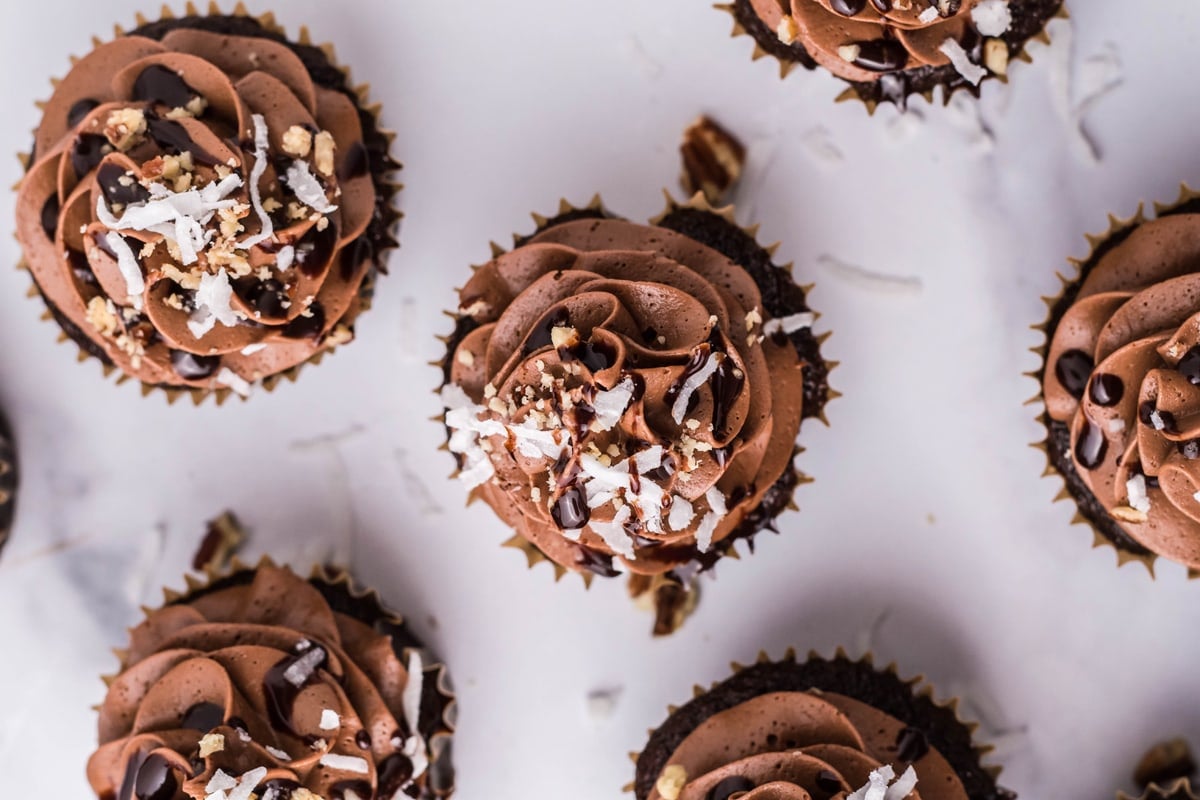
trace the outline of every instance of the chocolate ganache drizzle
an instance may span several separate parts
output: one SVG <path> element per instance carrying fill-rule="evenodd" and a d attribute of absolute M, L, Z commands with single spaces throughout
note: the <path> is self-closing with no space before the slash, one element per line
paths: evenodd
<path fill-rule="evenodd" d="M 804 368 L 784 335 L 812 323 L 809 312 L 778 320 L 765 319 L 759 289 L 744 268 L 709 247 L 672 230 L 614 219 L 584 218 L 553 225 L 478 270 L 460 293 L 460 327 L 469 330 L 453 348 L 443 395 L 451 450 L 459 457 L 461 480 L 539 550 L 564 568 L 615 576 L 614 557 L 635 574 L 660 575 L 709 553 L 732 532 L 790 466 L 804 405 Z"/>
<path fill-rule="evenodd" d="M 374 245 L 367 231 L 377 213 L 377 194 L 358 108 L 347 92 L 316 83 L 299 55 L 281 41 L 178 26 L 157 39 L 132 34 L 101 45 L 77 62 L 47 103 L 17 203 L 17 234 L 38 289 L 65 330 L 87 351 L 149 385 L 207 390 L 226 387 L 245 394 L 251 383 L 299 365 L 324 348 L 349 341 L 362 304 L 361 289 L 374 267 Z"/>
<path fill-rule="evenodd" d="M 106 800 L 230 800 L 255 796 L 263 800 L 387 800 L 399 797 L 432 798 L 430 731 L 441 727 L 439 703 L 427 703 L 437 671 L 425 671 L 417 650 L 409 650 L 407 664 L 401 662 L 391 640 L 364 622 L 333 609 L 317 588 L 285 569 L 263 565 L 250 582 L 214 589 L 152 612 L 133 631 L 122 671 L 111 683 L 99 717 L 99 748 L 89 759 L 87 774 L 94 792 Z"/>
<path fill-rule="evenodd" d="M 915 800 L 968 800 L 969 795 L 949 761 L 931 745 L 922 732 L 859 700 L 838 693 L 785 691 L 759 695 L 710 716 L 676 745 L 654 787 L 638 794 L 639 800 L 662 800 L 672 794 L 679 800 L 840 800 L 847 798 L 881 797 Z"/>
<path fill-rule="evenodd" d="M 1200 270 L 1200 213 L 1178 213 L 1140 224 L 1086 268 L 1077 292 L 1063 300 L 1048 352 L 1043 386 L 1049 419 L 1069 434 L 1069 459 L 1082 483 L 1136 547 L 1200 570 Z"/>
<path fill-rule="evenodd" d="M 785 44 L 799 43 L 812 59 L 846 81 L 870 83 L 905 70 L 953 65 L 973 84 L 983 77 L 984 55 L 981 48 L 985 36 L 996 37 L 1006 33 L 1012 21 L 1006 0 L 749 0 L 755 14 Z M 1002 43 L 1004 60 L 1007 65 L 1008 46 Z"/>

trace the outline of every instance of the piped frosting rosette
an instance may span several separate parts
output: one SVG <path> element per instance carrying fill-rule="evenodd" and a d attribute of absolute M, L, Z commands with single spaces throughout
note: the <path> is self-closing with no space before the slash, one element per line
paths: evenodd
<path fill-rule="evenodd" d="M 777 56 L 784 64 L 799 63 L 809 67 L 819 65 L 852 84 L 849 97 L 856 95 L 872 108 L 883 100 L 903 106 L 909 94 L 929 94 L 936 85 L 944 85 L 949 92 L 963 87 L 973 90 L 988 76 L 1006 77 L 1010 60 L 1024 56 L 1024 42 L 1041 33 L 1046 22 L 1060 11 L 1062 0 L 781 0 L 736 0 L 730 8 L 742 28 L 755 37 L 765 51 Z"/>
<path fill-rule="evenodd" d="M 1200 250 L 1200 214 L 1190 209 L 1148 220 L 1139 218 L 1111 233 L 1082 266 L 1080 275 L 1053 304 L 1042 384 L 1053 459 L 1087 518 L 1125 554 L 1148 561 L 1157 555 L 1200 570 L 1200 276 L 1195 267 Z"/>
<path fill-rule="evenodd" d="M 386 617 L 353 613 L 365 601 L 350 594 L 345 580 L 303 580 L 288 570 L 265 564 L 253 571 L 235 574 L 148 613 L 146 620 L 133 629 L 120 674 L 110 680 L 107 697 L 100 709 L 99 748 L 88 761 L 88 778 L 98 797 L 125 800 L 249 800 L 366 800 L 399 797 L 448 797 L 454 787 L 446 739 L 452 726 L 445 714 L 453 699 L 442 684 L 443 668 L 425 662 L 420 649 L 401 624 Z"/>
<path fill-rule="evenodd" d="M 658 575 L 691 563 L 711 563 L 718 545 L 736 531 L 790 466 L 804 407 L 806 368 L 786 335 L 812 323 L 811 312 L 771 320 L 756 283 L 744 267 L 695 239 L 667 228 L 615 219 L 584 217 L 553 224 L 478 270 L 460 293 L 460 336 L 452 345 L 443 397 L 451 450 L 459 458 L 461 480 L 541 553 L 565 569 L 611 577 L 623 568 L 640 575 Z"/>
<path fill-rule="evenodd" d="M 696 689 L 696 698 L 673 713 L 652 735 L 645 750 L 638 756 L 634 793 L 637 800 L 995 800 L 1013 796 L 995 785 L 994 777 L 979 764 L 979 750 L 970 743 L 970 730 L 946 707 L 935 704 L 927 694 L 913 695 L 914 682 L 899 681 L 892 670 L 878 671 L 868 662 L 852 662 L 842 654 L 827 660 L 814 655 L 800 664 L 790 653 L 784 660 L 739 667 L 733 677 L 705 691 Z"/>
<path fill-rule="evenodd" d="M 312 55 L 243 17 L 211 17 L 172 21 L 101 44 L 74 65 L 46 105 L 17 202 L 17 232 L 34 282 L 62 326 L 85 350 L 149 386 L 247 392 L 251 384 L 292 369 L 328 347 L 349 341 L 363 301 L 362 290 L 376 266 L 379 198 L 364 134 L 364 121 L 379 136 L 344 85 L 330 85 L 332 75 L 345 80 L 326 60 L 321 81 L 314 79 Z"/>

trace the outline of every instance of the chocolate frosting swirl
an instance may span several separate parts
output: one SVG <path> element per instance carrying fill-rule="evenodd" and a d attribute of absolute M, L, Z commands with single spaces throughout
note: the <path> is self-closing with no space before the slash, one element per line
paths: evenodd
<path fill-rule="evenodd" d="M 940 49 L 947 39 L 953 39 L 970 51 L 979 38 L 970 13 L 977 0 L 911 0 L 904 2 L 892 0 L 750 0 L 755 13 L 771 31 L 779 31 L 781 25 L 794 25 L 796 38 L 815 61 L 845 80 L 857 82 L 876 82 L 882 75 L 900 70 L 948 65 L 951 61 Z M 857 47 L 856 58 L 847 59 L 846 47 Z"/>
<path fill-rule="evenodd" d="M 1155 554 L 1200 570 L 1200 273 L 1196 267 L 1200 251 L 1200 214 L 1182 213 L 1142 223 L 1093 262 L 1058 320 L 1048 351 L 1043 386 L 1049 419 L 1070 428 L 1071 458 L 1082 481 L 1117 524 L 1135 542 Z"/>
<path fill-rule="evenodd" d="M 32 158 L 17 199 L 17 233 L 36 285 L 67 332 L 86 350 L 146 384 L 207 390 L 230 387 L 244 394 L 249 384 L 291 369 L 325 348 L 351 340 L 365 282 L 374 269 L 375 242 L 368 232 L 379 205 L 358 107 L 344 87 L 316 81 L 297 51 L 248 20 L 242 27 L 262 35 L 234 35 L 182 25 L 150 37 L 133 34 L 99 46 L 73 66 L 45 106 Z"/>
<path fill-rule="evenodd" d="M 784 335 L 763 335 L 783 323 L 766 319 L 758 286 L 741 266 L 696 240 L 667 229 L 619 220 L 586 218 L 555 224 L 479 269 L 460 293 L 460 329 L 469 329 L 452 350 L 445 399 L 452 451 L 460 456 L 461 476 L 517 532 L 562 567 L 611 575 L 614 556 L 635 574 L 658 575 L 698 558 L 728 537 L 790 465 L 802 415 L 804 368 Z"/>
<path fill-rule="evenodd" d="M 232 780 L 249 783 L 260 797 L 274 788 L 273 800 L 308 797 L 300 788 L 327 800 L 391 798 L 401 791 L 411 797 L 428 797 L 429 731 L 442 726 L 430 704 L 423 704 L 423 681 L 436 679 L 436 669 L 424 674 L 418 653 L 409 650 L 407 664 L 401 663 L 391 640 L 360 620 L 335 610 L 315 587 L 287 570 L 265 565 L 256 571 L 251 582 L 205 591 L 150 613 L 131 633 L 130 647 L 99 711 L 99 748 L 88 761 L 88 778 L 98 797 L 114 800 L 182 800 L 206 797 Z"/>
<path fill-rule="evenodd" d="M 968 800 L 968 794 L 952 766 L 920 733 L 886 713 L 860 701 L 838 693 L 788 691 L 763 694 L 708 717 L 671 752 L 667 768 L 682 767 L 686 779 L 677 800 L 726 800 L 740 791 L 739 800 L 839 800 L 869 784 L 871 772 L 890 765 L 898 776 L 912 766 L 918 779 L 917 789 L 907 796 L 910 800 Z M 664 800 L 657 786 L 648 794 L 648 800 Z"/>

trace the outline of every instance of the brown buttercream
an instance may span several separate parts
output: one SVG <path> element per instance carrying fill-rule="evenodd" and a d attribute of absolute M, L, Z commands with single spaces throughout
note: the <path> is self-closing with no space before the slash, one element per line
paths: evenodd
<path fill-rule="evenodd" d="M 89 351 L 111 362 L 128 375 L 154 386 L 247 390 L 245 385 L 293 368 L 326 347 L 348 341 L 361 306 L 360 290 L 373 265 L 373 248 L 359 245 L 376 209 L 376 188 L 368 168 L 358 107 L 345 93 L 315 83 L 299 57 L 287 45 L 265 38 L 227 35 L 183 27 L 167 32 L 160 41 L 132 34 L 98 46 L 58 84 L 36 132 L 35 151 L 17 199 L 17 233 L 36 285 L 64 327 Z M 184 227 L 148 224 L 163 207 L 162 196 L 174 203 Z M 195 188 L 218 200 L 197 212 Z M 262 237 L 264 212 L 274 231 Z M 255 177 L 261 195 L 257 203 L 250 188 Z"/>
<path fill-rule="evenodd" d="M 1153 553 L 1200 570 L 1200 409 L 1200 241 L 1200 214 L 1177 214 L 1141 224 L 1126 239 L 1104 254 L 1085 275 L 1076 297 L 1057 324 L 1049 349 L 1043 385 L 1049 418 L 1071 428 L 1071 456 L 1082 480 L 1127 535 Z"/>
<path fill-rule="evenodd" d="M 519 534 L 564 568 L 607 573 L 614 555 L 634 573 L 659 574 L 692 561 L 731 534 L 790 465 L 803 408 L 803 367 L 787 338 L 768 334 L 782 323 L 766 319 L 759 290 L 746 270 L 711 248 L 672 230 L 613 219 L 582 219 L 555 225 L 479 269 L 461 291 L 459 313 L 473 328 L 450 354 L 450 382 L 444 392 L 452 450 L 460 456 L 462 478 Z"/>
<path fill-rule="evenodd" d="M 99 711 L 99 748 L 88 761 L 87 776 L 98 797 L 125 800 L 180 800 L 209 797 L 212 789 L 250 774 L 259 797 L 274 787 L 273 800 L 313 796 L 297 792 L 301 787 L 326 800 L 390 798 L 399 791 L 424 797 L 428 744 L 422 737 L 424 722 L 413 718 L 421 695 L 420 660 L 401 663 L 389 639 L 357 619 L 335 611 L 314 587 L 286 569 L 260 566 L 251 583 L 214 590 L 149 613 L 145 621 L 132 630 L 128 654 Z"/>
<path fill-rule="evenodd" d="M 906 755 L 916 761 L 903 761 L 897 745 L 906 724 L 874 707 L 839 693 L 815 692 L 783 692 L 761 695 L 708 718 L 685 738 L 667 760 L 667 768 L 682 767 L 686 780 L 677 800 L 706 800 L 721 783 L 723 790 L 745 791 L 740 800 L 839 800 L 867 785 L 871 772 L 890 765 L 898 777 L 912 766 L 918 779 L 916 790 L 907 796 L 909 800 L 969 800 L 963 784 L 945 757 L 933 748 Z M 657 788 L 649 794 L 649 800 L 664 800 Z"/>
<path fill-rule="evenodd" d="M 773 32 L 794 25 L 794 35 L 813 59 L 836 75 L 848 81 L 872 82 L 889 72 L 928 66 L 944 66 L 951 62 L 940 49 L 947 39 L 953 39 L 971 50 L 968 36 L 979 38 L 971 19 L 971 10 L 977 0 L 911 0 L 907 3 L 890 0 L 838 0 L 750 0 L 755 12 Z M 857 61 L 847 60 L 843 48 L 858 46 L 865 55 L 876 57 L 874 51 L 891 49 L 899 58 L 891 58 L 897 65 L 892 68 L 868 67 L 866 57 Z M 851 8 L 861 4 L 861 9 L 849 17 L 834 8 Z M 922 14 L 927 14 L 928 21 L 921 21 Z"/>

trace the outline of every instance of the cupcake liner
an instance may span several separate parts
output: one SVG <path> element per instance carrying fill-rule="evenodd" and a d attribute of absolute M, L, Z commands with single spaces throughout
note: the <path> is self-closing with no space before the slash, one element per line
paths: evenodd
<path fill-rule="evenodd" d="M 15 444 L 10 427 L 4 417 L 0 414 L 0 550 L 2 550 L 10 535 L 14 523 L 16 496 L 19 479 L 18 465 Z"/>
<path fill-rule="evenodd" d="M 840 647 L 831 659 L 811 650 L 804 661 L 798 661 L 795 649 L 789 647 L 781 661 L 774 661 L 762 650 L 753 665 L 731 664 L 732 676 L 707 687 L 694 685 L 691 700 L 682 706 L 668 706 L 668 718 L 656 729 L 650 731 L 647 748 L 629 754 L 636 767 L 635 781 L 623 788 L 640 800 L 647 798 L 678 744 L 712 715 L 759 696 L 780 691 L 821 691 L 841 693 L 872 706 L 913 727 L 921 729 L 932 745 L 954 768 L 972 800 L 1015 800 L 1015 795 L 997 784 L 1002 768 L 982 764 L 994 747 L 973 742 L 979 724 L 961 719 L 958 698 L 938 701 L 933 688 L 920 676 L 904 680 L 893 662 L 879 669 L 871 652 L 855 661 Z"/>
<path fill-rule="evenodd" d="M 1118 800 L 1200 800 L 1189 779 L 1184 778 L 1165 786 L 1153 784 L 1142 794 L 1135 797 L 1122 792 L 1118 793 Z"/>
<path fill-rule="evenodd" d="M 806 299 L 813 286 L 797 286 L 791 275 L 792 264 L 777 266 L 771 261 L 780 244 L 763 247 L 757 243 L 758 226 L 742 227 L 735 220 L 733 207 L 713 208 L 700 192 L 684 203 L 675 201 L 669 191 L 664 191 L 668 203 L 664 211 L 648 223 L 670 229 L 699 241 L 746 266 L 763 293 L 764 306 L 775 318 L 809 309 Z M 735 547 L 737 540 L 747 540 L 752 551 L 754 535 L 765 529 L 775 531 L 774 521 L 785 509 L 798 510 L 792 498 L 796 488 L 813 480 L 794 466 L 794 457 L 805 451 L 797 444 L 790 469 L 782 475 L 754 513 L 748 515 L 741 528 L 721 542 L 700 561 L 702 571 L 708 571 L 722 557 L 740 558 Z M 814 417 L 828 426 L 825 410 L 827 403 L 841 395 L 828 385 L 828 375 L 839 363 L 822 358 L 820 348 L 832 333 L 814 335 L 810 328 L 788 335 L 802 361 L 810 365 L 806 373 L 803 421 Z M 528 235 L 514 234 L 513 247 L 521 247 L 540 232 L 563 223 L 583 218 L 620 219 L 605 207 L 598 194 L 582 207 L 562 199 L 554 216 L 532 215 L 536 229 Z M 446 346 L 446 356 L 430 364 L 442 370 L 442 387 L 450 381 L 450 355 L 475 326 L 471 318 L 445 312 L 456 323 L 452 334 L 438 338 Z M 571 571 L 551 560 L 533 544 L 517 534 L 502 545 L 523 552 L 531 569 L 544 562 L 552 566 L 556 582 Z M 656 602 L 656 633 L 663 635 L 675 628 L 664 622 L 681 611 L 685 617 L 695 605 L 695 595 L 683 599 L 671 598 L 679 607 L 675 612 Z M 631 593 L 636 599 L 650 592 L 659 598 L 662 581 L 637 581 L 631 580 Z M 690 593 L 695 591 L 694 577 L 674 577 L 676 583 Z M 589 587 L 596 576 L 588 571 L 579 571 L 585 587 Z M 492 242 L 491 257 L 496 258 L 508 251 Z M 475 490 L 468 497 L 468 505 L 478 499 Z M 434 419 L 444 424 L 444 415 Z"/>
<path fill-rule="evenodd" d="M 835 98 L 835 102 L 860 101 L 871 116 L 881 103 L 890 103 L 904 110 L 910 97 L 920 96 L 933 105 L 936 91 L 941 86 L 943 104 L 947 106 L 956 92 L 965 91 L 978 99 L 984 82 L 992 79 L 1007 84 L 1009 75 L 988 71 L 978 85 L 971 84 L 951 66 L 922 68 L 925 72 L 915 86 L 907 80 L 898 95 L 889 97 L 876 82 L 863 83 L 844 81 L 850 85 Z M 752 60 L 773 56 L 780 64 L 780 77 L 785 78 L 797 65 L 812 72 L 820 67 L 799 42 L 787 45 L 758 17 L 749 0 L 732 0 L 727 3 L 718 3 L 714 7 L 731 15 L 734 21 L 731 37 L 747 36 L 755 42 Z M 1065 4 L 1060 2 L 1052 14 L 1043 6 L 1052 5 L 1058 0 L 1010 0 L 1014 6 L 1014 20 L 1021 20 L 1022 11 L 1034 15 L 1028 25 L 1039 24 L 1037 29 L 1011 31 L 1000 37 L 1008 44 L 1010 69 L 1014 62 L 1033 63 L 1027 47 L 1033 41 L 1048 45 L 1051 41 L 1045 27 L 1051 19 L 1070 17 Z"/>
<path fill-rule="evenodd" d="M 1180 194 L 1175 201 L 1165 204 L 1155 203 L 1153 216 L 1148 216 L 1142 203 L 1132 217 L 1122 218 L 1110 214 L 1108 231 L 1099 235 L 1086 234 L 1090 252 L 1082 259 L 1068 258 L 1076 274 L 1069 278 L 1060 273 L 1055 273 L 1062 285 L 1059 295 L 1042 297 L 1047 309 L 1045 321 L 1030 327 L 1042 335 L 1042 343 L 1030 349 L 1041 362 L 1038 368 L 1024 374 L 1037 382 L 1037 392 L 1026 404 L 1041 408 L 1036 420 L 1047 430 L 1045 438 L 1030 445 L 1044 454 L 1047 462 L 1043 478 L 1057 477 L 1063 484 L 1053 502 L 1070 501 L 1078 507 L 1070 524 L 1088 526 L 1093 532 L 1093 548 L 1110 547 L 1115 551 L 1119 568 L 1131 563 L 1143 564 L 1153 579 L 1158 556 L 1138 543 L 1123 530 L 1079 477 L 1070 454 L 1069 433 L 1066 426 L 1052 421 L 1046 408 L 1043 388 L 1052 338 L 1059 321 L 1070 306 L 1089 271 L 1108 251 L 1122 242 L 1140 225 L 1155 218 L 1195 210 L 1200 198 L 1200 193 L 1181 183 Z M 1189 579 L 1200 579 L 1200 570 L 1188 569 Z"/>
<path fill-rule="evenodd" d="M 144 27 L 181 21 L 221 17 L 246 18 L 256 21 L 266 33 L 278 36 L 299 55 L 302 49 L 318 52 L 325 60 L 324 68 L 341 76 L 341 85 L 356 103 L 364 129 L 363 138 L 371 157 L 373 179 L 377 195 L 376 217 L 371 223 L 375 248 L 374 264 L 368 271 L 359 290 L 360 315 L 371 308 L 377 274 L 386 274 L 387 253 L 397 247 L 396 230 L 403 215 L 395 204 L 403 185 L 393 178 L 402 165 L 390 155 L 396 132 L 381 126 L 381 104 L 369 101 L 370 84 L 353 82 L 349 68 L 339 64 L 332 44 L 314 44 L 307 26 L 301 26 L 295 39 L 288 38 L 285 28 L 277 22 L 273 11 L 254 16 L 240 0 L 229 13 L 222 10 L 217 0 L 211 0 L 203 12 L 193 0 L 187 0 L 182 17 L 177 17 L 168 5 L 163 4 L 159 19 L 150 18 L 140 12 L 135 14 L 135 25 L 132 31 L 114 23 L 113 39 L 129 35 Z M 47 308 L 41 320 L 53 322 L 60 330 L 59 343 L 73 342 L 77 348 L 77 360 L 82 363 L 94 358 L 101 362 L 104 378 L 113 378 L 118 386 L 135 379 L 121 371 L 87 335 L 58 311 L 45 297 L 33 277 L 23 254 L 16 267 L 30 274 L 30 297 L 39 297 Z M 141 381 L 142 397 L 161 391 L 171 406 L 186 395 L 198 406 L 211 396 L 219 407 L 233 395 L 247 401 L 255 392 L 240 394 L 230 388 L 209 389 L 193 387 L 150 384 Z M 283 381 L 294 382 L 304 367 L 319 364 L 327 354 L 335 352 L 339 346 L 331 341 L 305 361 L 280 372 L 266 376 L 251 385 L 270 393 Z M 18 153 L 24 174 L 32 166 L 30 153 Z M 105 43 L 100 37 L 92 36 L 93 48 Z M 40 113 L 45 107 L 45 100 L 35 104 Z M 80 58 L 71 55 L 70 61 L 73 66 Z M 61 79 L 53 78 L 50 83 L 56 87 Z M 302 57 L 308 67 L 310 60 Z"/>
<path fill-rule="evenodd" d="M 396 656 L 407 664 L 409 651 L 416 651 L 421 657 L 424 678 L 421 717 L 425 716 L 429 707 L 435 710 L 432 727 L 422 732 L 428 742 L 430 754 L 430 794 L 423 795 L 421 800 L 451 797 L 455 788 L 455 775 L 452 763 L 452 738 L 456 728 L 457 703 L 447 668 L 409 629 L 403 617 L 388 609 L 375 589 L 358 585 L 346 569 L 330 565 L 315 565 L 307 581 L 319 591 L 334 611 L 348 615 L 370 626 L 379 633 L 389 636 Z M 206 568 L 200 575 L 184 574 L 185 590 L 180 591 L 167 587 L 162 588 L 164 606 L 179 605 L 218 590 L 251 582 L 258 568 L 279 566 L 269 556 L 263 556 L 253 567 L 234 556 L 224 568 Z M 107 689 L 128 666 L 128 650 L 114 647 L 113 652 L 120 663 L 117 672 L 101 677 Z M 143 613 L 148 615 L 153 609 L 143 606 Z"/>

